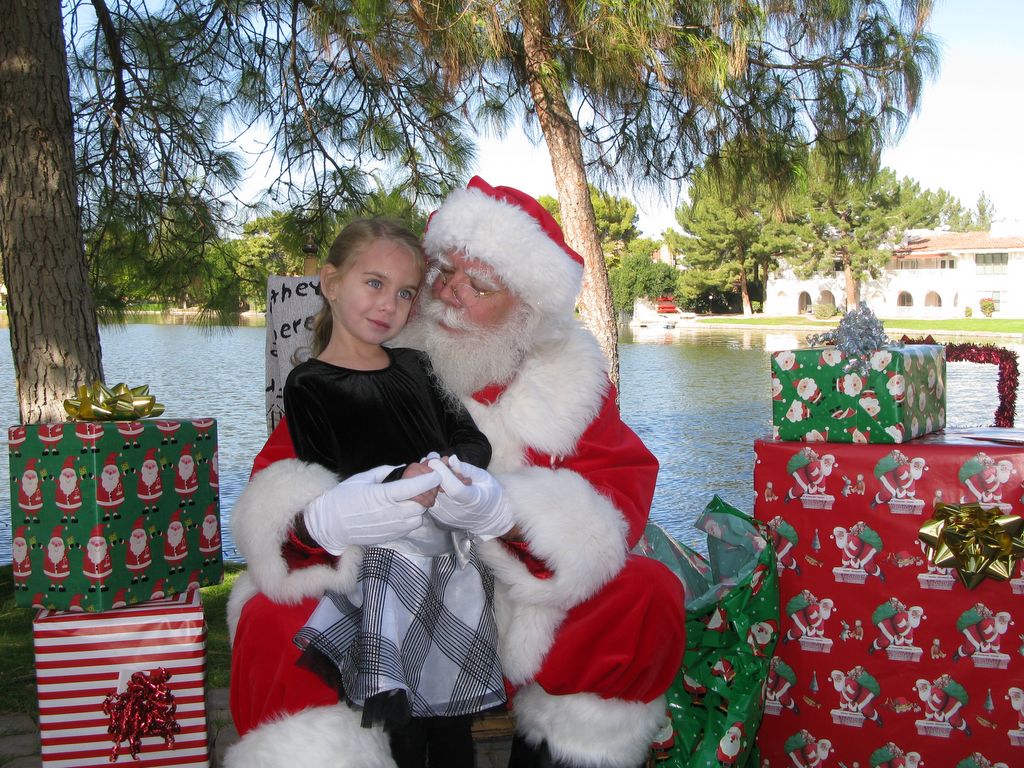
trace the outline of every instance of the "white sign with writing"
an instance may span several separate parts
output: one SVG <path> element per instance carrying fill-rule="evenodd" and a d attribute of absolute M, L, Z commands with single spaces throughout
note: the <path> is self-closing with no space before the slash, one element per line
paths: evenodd
<path fill-rule="evenodd" d="M 265 399 L 268 434 L 273 431 L 283 414 L 283 387 L 288 374 L 295 365 L 309 357 L 313 322 L 322 305 L 318 276 L 272 276 L 268 278 L 267 293 L 265 363 L 266 377 Z"/>

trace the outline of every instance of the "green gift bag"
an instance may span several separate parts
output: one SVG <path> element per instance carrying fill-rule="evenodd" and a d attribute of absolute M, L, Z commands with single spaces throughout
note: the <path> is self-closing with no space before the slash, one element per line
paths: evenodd
<path fill-rule="evenodd" d="M 674 744 L 656 756 L 658 768 L 716 768 L 723 764 L 739 768 L 759 765 L 754 742 L 764 709 L 763 692 L 779 630 L 779 593 L 775 551 L 761 524 L 715 496 L 694 524 L 707 535 L 708 554 L 706 558 L 678 542 L 657 525 L 650 524 L 645 533 L 643 553 L 666 564 L 682 579 L 687 592 L 686 649 L 683 666 L 666 695 L 674 731 Z"/>

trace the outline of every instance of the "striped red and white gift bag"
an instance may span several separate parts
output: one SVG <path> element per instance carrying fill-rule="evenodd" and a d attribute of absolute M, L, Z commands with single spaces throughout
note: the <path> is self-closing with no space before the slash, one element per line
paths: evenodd
<path fill-rule="evenodd" d="M 65 611 L 40 611 L 33 624 L 37 678 L 42 762 L 45 768 L 80 768 L 109 765 L 113 742 L 108 732 L 109 718 L 102 710 L 107 695 L 122 690 L 134 672 L 150 673 L 161 667 L 171 674 L 167 684 L 176 704 L 175 716 L 181 728 L 172 746 L 166 746 L 163 737 L 144 737 L 138 761 L 133 759 L 127 742 L 122 743 L 117 763 L 139 766 L 208 767 L 209 761 L 205 700 L 206 626 L 198 589 L 186 594 L 99 613 L 73 613 Z"/>

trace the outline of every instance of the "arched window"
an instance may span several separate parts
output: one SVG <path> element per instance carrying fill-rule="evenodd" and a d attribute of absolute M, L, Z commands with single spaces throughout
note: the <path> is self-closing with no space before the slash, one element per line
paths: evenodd
<path fill-rule="evenodd" d="M 924 303 L 925 307 L 942 307 L 942 301 L 940 295 L 934 291 L 929 291 L 926 295 Z"/>
<path fill-rule="evenodd" d="M 803 314 L 809 312 L 812 304 L 810 294 L 805 291 L 800 293 L 798 300 L 798 313 Z"/>
<path fill-rule="evenodd" d="M 832 292 L 828 290 L 823 290 L 820 295 L 820 301 L 819 303 L 827 305 L 836 306 L 836 301 L 834 296 Z"/>
<path fill-rule="evenodd" d="M 913 307 L 913 300 L 912 296 L 909 292 L 905 291 L 901 291 L 898 296 L 897 305 L 900 307 Z"/>

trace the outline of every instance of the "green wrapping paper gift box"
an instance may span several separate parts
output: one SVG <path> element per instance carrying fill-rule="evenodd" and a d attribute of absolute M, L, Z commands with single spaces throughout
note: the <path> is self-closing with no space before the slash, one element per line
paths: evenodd
<path fill-rule="evenodd" d="M 774 352 L 771 357 L 774 437 L 785 441 L 885 443 L 903 443 L 922 435 L 941 430 L 945 425 L 945 347 L 937 344 L 888 345 L 871 352 L 865 360 L 852 360 L 836 347 L 815 347 Z"/>
<path fill-rule="evenodd" d="M 160 418 L 131 421 L 82 421 L 9 427 L 13 578 L 17 605 L 75 611 L 100 611 L 173 595 L 197 587 L 220 582 L 223 570 L 220 529 L 216 422 L 212 419 L 173 420 Z"/>
<path fill-rule="evenodd" d="M 686 586 L 686 651 L 682 668 L 666 695 L 673 733 L 671 745 L 659 751 L 655 759 L 659 768 L 713 768 L 724 765 L 734 768 L 758 768 L 759 762 L 755 739 L 764 711 L 763 695 L 769 672 L 769 665 L 777 640 L 780 614 L 778 576 L 774 547 L 767 536 L 768 529 L 715 496 L 693 525 L 707 535 L 708 558 L 677 542 L 653 523 L 647 526 L 641 552 L 666 564 Z"/>

